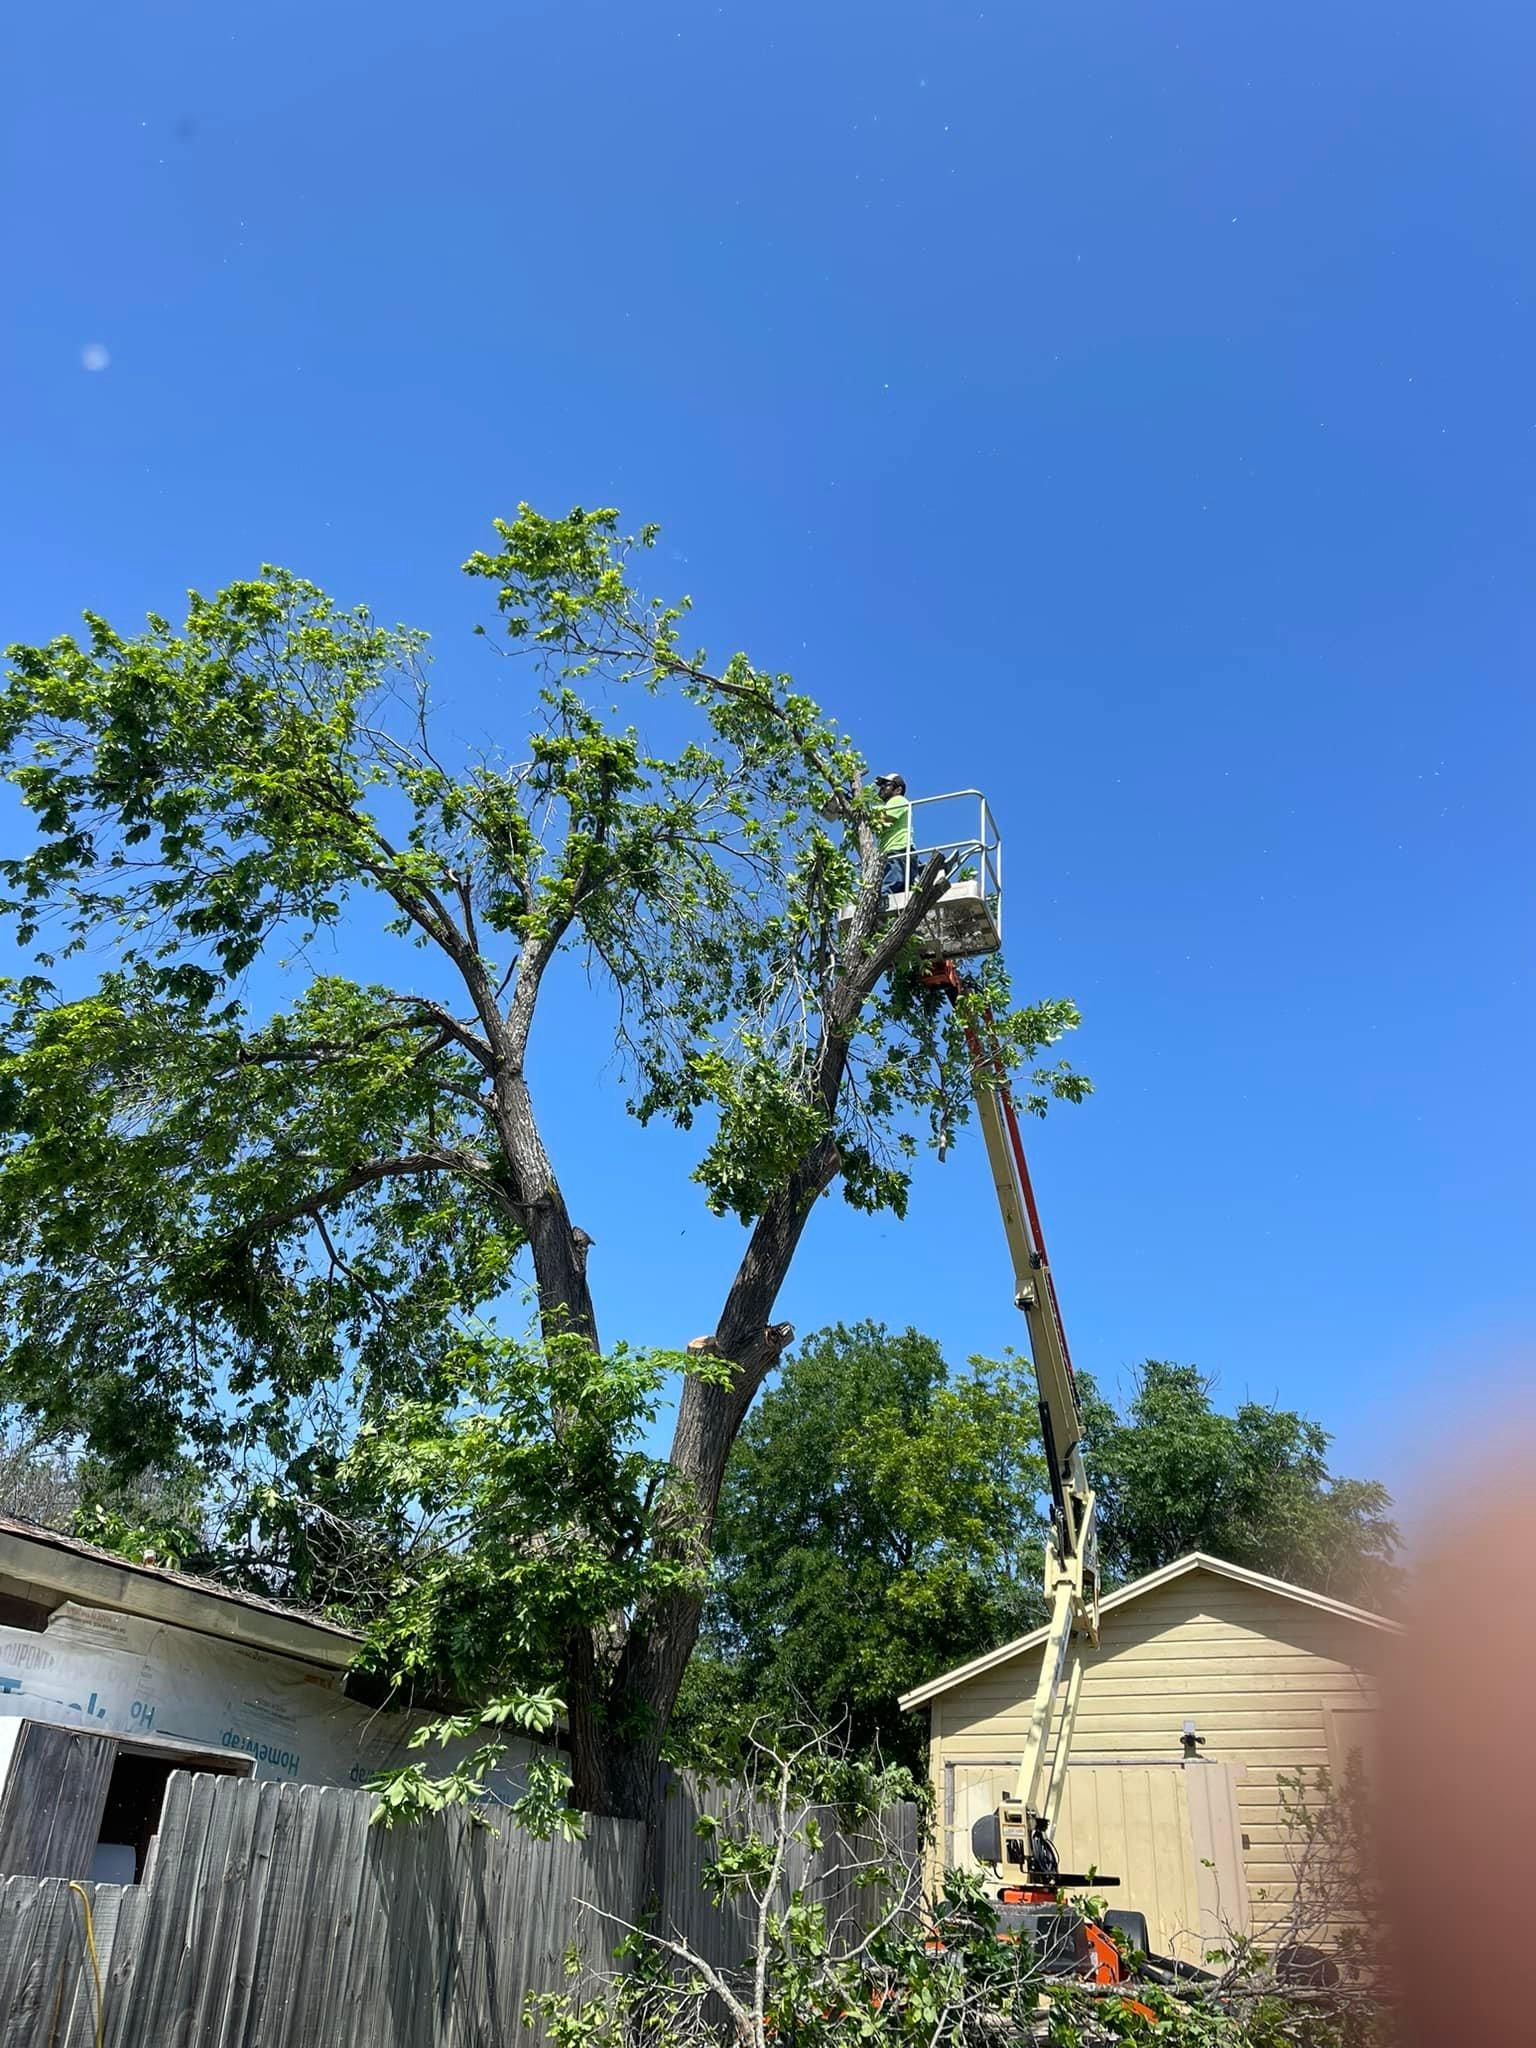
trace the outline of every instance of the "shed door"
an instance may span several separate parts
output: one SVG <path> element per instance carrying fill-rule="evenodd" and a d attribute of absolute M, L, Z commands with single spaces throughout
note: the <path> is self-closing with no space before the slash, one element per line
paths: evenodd
<path fill-rule="evenodd" d="M 1183 1768 L 1177 1765 L 1069 1765 L 1057 1837 L 1074 1870 L 1097 1870 L 1120 1877 L 1120 1885 L 1103 1894 L 1110 1906 L 1121 1906 L 1145 1913 L 1152 1949 L 1190 1961 L 1198 1961 L 1201 1951 L 1197 1866 Z"/>
<path fill-rule="evenodd" d="M 1070 1764 L 1057 1834 L 1064 1864 L 1075 1870 L 1093 1869 L 1120 1877 L 1121 1884 L 1103 1894 L 1107 1904 L 1144 1913 L 1153 1950 L 1195 1963 L 1222 1940 L 1222 1921 L 1245 1928 L 1247 1905 L 1229 1768 L 1212 1762 L 1186 1767 L 1201 1774 L 1194 1799 L 1182 1763 Z M 1014 1789 L 1017 1767 L 954 1764 L 949 1859 L 962 1867 L 977 1868 L 970 1841 L 971 1826 Z"/>

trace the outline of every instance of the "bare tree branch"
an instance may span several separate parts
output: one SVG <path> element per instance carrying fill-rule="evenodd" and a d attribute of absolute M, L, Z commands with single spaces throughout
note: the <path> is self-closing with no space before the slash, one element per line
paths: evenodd
<path fill-rule="evenodd" d="M 624 1929 L 628 1935 L 639 1937 L 686 1963 L 704 1982 L 729 2010 L 740 2042 L 751 2048 L 758 2038 L 753 2015 L 734 1993 L 725 1977 L 681 1937 L 662 1935 L 649 1928 L 643 1928 L 589 1901 L 582 1900 L 579 1905 L 596 1916 Z"/>
<path fill-rule="evenodd" d="M 486 1157 L 456 1149 L 412 1153 L 360 1162 L 337 1180 L 300 1201 L 269 1212 L 244 1227 L 233 1240 L 238 1244 L 251 1244 L 305 1218 L 316 1217 L 370 1185 L 395 1178 L 411 1178 L 434 1172 L 451 1173 L 488 1187 L 494 1183 L 494 1167 Z"/>

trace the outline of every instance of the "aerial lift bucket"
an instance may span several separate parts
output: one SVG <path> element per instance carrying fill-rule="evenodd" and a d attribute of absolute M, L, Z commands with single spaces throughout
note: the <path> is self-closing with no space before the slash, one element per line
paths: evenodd
<path fill-rule="evenodd" d="M 997 953 L 1002 943 L 1002 860 L 999 834 L 984 796 L 979 790 L 962 790 L 915 799 L 911 804 L 914 846 L 909 859 L 909 875 L 914 884 L 938 853 L 946 858 L 950 880 L 916 935 L 925 957 L 934 960 L 961 960 Z M 910 901 L 909 890 L 890 891 L 885 899 L 889 913 L 896 916 Z M 839 913 L 840 923 L 852 919 L 851 905 Z"/>

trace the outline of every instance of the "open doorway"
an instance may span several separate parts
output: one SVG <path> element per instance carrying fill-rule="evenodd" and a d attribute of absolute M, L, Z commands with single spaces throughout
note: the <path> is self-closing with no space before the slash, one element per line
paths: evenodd
<path fill-rule="evenodd" d="M 107 1785 L 105 1801 L 88 1876 L 93 1881 L 135 1885 L 142 1880 L 150 1846 L 159 1825 L 168 1779 L 173 1770 L 190 1769 L 235 1774 L 227 1759 L 190 1758 L 179 1752 L 156 1752 L 120 1745 Z"/>
<path fill-rule="evenodd" d="M 120 1743 L 108 1783 L 89 1876 L 93 1881 L 132 1884 L 142 1881 L 150 1847 L 159 1825 L 169 1775 L 177 1769 L 224 1775 L 249 1775 L 250 1764 L 222 1756 L 190 1755 L 183 1750 Z"/>

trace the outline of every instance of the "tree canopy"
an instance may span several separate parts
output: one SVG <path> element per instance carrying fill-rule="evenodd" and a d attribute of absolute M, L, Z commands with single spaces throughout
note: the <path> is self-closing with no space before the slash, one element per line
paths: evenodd
<path fill-rule="evenodd" d="M 760 1714 L 790 1724 L 807 1714 L 920 1771 L 923 1733 L 894 1703 L 911 1686 L 1033 1627 L 1046 1616 L 1040 1580 L 1048 1508 L 1033 1375 L 1027 1359 L 975 1360 L 954 1371 L 933 1338 L 867 1323 L 818 1332 L 791 1357 L 742 1430 L 727 1468 L 717 1523 L 714 1577 L 703 1642 L 685 1686 L 677 1734 L 679 1753 L 695 1758 L 728 1753 L 741 1730 Z M 1229 1415 L 1213 1403 L 1213 1382 L 1193 1367 L 1150 1361 L 1139 1370 L 1128 1401 L 1117 1409 L 1082 1375 L 1089 1471 L 1100 1500 L 1101 1564 L 1110 1587 L 1197 1549 L 1368 1606 L 1391 1602 L 1396 1536 L 1384 1487 L 1330 1474 L 1327 1431 L 1293 1411 L 1245 1400 Z"/>
<path fill-rule="evenodd" d="M 1101 1504 L 1101 1560 L 1112 1581 L 1133 1579 L 1195 1549 L 1370 1608 L 1394 1604 L 1397 1537 L 1388 1490 L 1378 1482 L 1335 1476 L 1329 1469 L 1330 1434 L 1320 1424 L 1288 1409 L 1248 1399 L 1226 1414 L 1212 1400 L 1215 1381 L 1192 1365 L 1148 1360 L 1138 1372 L 1130 1400 L 1119 1413 L 1096 1398 L 1090 1413 L 1089 1467 Z"/>
<path fill-rule="evenodd" d="M 655 598 L 636 582 L 657 530 L 625 537 L 610 509 L 546 518 L 524 506 L 465 567 L 492 594 L 505 655 L 506 747 L 473 756 L 434 731 L 426 642 L 275 568 L 126 634 L 89 613 L 85 635 L 14 648 L 0 707 L 0 758 L 33 823 L 33 844 L 0 867 L 27 968 L 0 989 L 0 1395 L 48 1438 L 80 1441 L 113 1475 L 198 1461 L 216 1517 L 207 1562 L 294 1597 L 353 1603 L 387 1583 L 377 1654 L 400 1677 L 445 1654 L 461 1690 L 558 1681 L 566 1698 L 579 1797 L 592 1810 L 645 1811 L 657 1751 L 695 1634 L 713 1513 L 730 1443 L 792 1333 L 773 1313 L 819 1195 L 901 1213 L 916 1150 L 966 1122 L 972 1080 L 963 1027 L 983 1009 L 1034 1110 L 1087 1085 L 1046 1051 L 1077 1019 L 1061 998 L 1015 1007 L 1000 961 L 984 962 L 955 1012 L 922 1000 L 913 941 L 949 874 L 937 855 L 894 917 L 883 894 L 874 802 L 855 743 L 783 674 L 684 647 L 688 600 Z M 695 1133 L 702 1199 L 747 1226 L 745 1250 L 721 1301 L 678 1311 L 712 1340 L 688 1365 L 668 1460 L 637 1449 L 671 1356 L 637 1357 L 601 1343 L 590 1251 L 546 1146 L 534 1091 L 540 992 L 561 952 L 579 955 L 612 1016 L 632 1116 Z M 394 961 L 374 980 L 316 969 L 314 940 L 333 932 Z M 670 697 L 665 751 L 646 742 L 647 702 Z"/>

